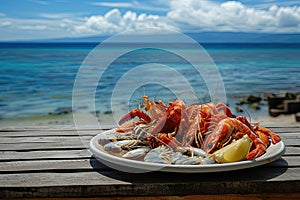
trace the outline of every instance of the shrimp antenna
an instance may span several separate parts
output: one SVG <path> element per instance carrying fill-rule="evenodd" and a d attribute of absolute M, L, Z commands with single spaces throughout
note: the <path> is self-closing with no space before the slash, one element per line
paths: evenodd
<path fill-rule="evenodd" d="M 163 89 L 162 85 L 157 91 L 154 96 L 154 102 L 156 102 L 156 97 L 157 97 L 159 92 Z"/>
<path fill-rule="evenodd" d="M 208 92 L 207 90 L 206 94 L 205 94 L 203 99 L 195 93 L 194 94 L 194 95 L 197 99 L 199 103 L 199 104 L 203 104 L 205 100 L 208 93 Z"/>
<path fill-rule="evenodd" d="M 143 89 L 143 96 L 146 96 L 146 90 L 144 86 L 142 87 Z"/>
<path fill-rule="evenodd" d="M 203 103 L 207 100 L 207 99 L 209 92 L 207 89 L 206 92 L 204 96 L 202 104 Z M 211 101 L 213 101 L 212 99 Z"/>
<path fill-rule="evenodd" d="M 140 96 L 145 96 L 146 91 L 145 93 L 145 87 L 143 85 L 142 90 L 141 92 L 139 87 L 137 90 L 136 90 L 139 95 L 140 93 Z"/>
<path fill-rule="evenodd" d="M 137 104 L 137 108 L 139 108 L 140 109 L 142 104 L 140 99 L 134 98 L 130 101 L 133 103 L 136 102 Z"/>
<path fill-rule="evenodd" d="M 191 96 L 191 95 L 192 94 L 187 91 L 183 91 L 178 94 L 180 95 L 175 96 L 174 101 L 178 99 L 178 96 L 180 96 L 186 93 Z M 194 92 L 193 91 L 192 95 L 195 96 L 198 101 L 201 102 L 201 98 Z M 197 102 L 193 102 L 191 103 L 195 103 Z M 187 103 L 186 101 L 185 103 Z"/>
<path fill-rule="evenodd" d="M 142 103 L 143 104 L 141 99 L 139 98 L 133 98 L 132 97 L 131 102 L 137 102 L 137 108 L 141 109 L 140 108 L 142 107 Z M 141 94 L 141 96 L 145 96 L 145 87 L 142 87 L 142 89 L 143 91 L 140 90 L 140 88 L 135 91 L 136 93 L 135 92 L 134 96 L 137 94 Z"/>
<path fill-rule="evenodd" d="M 251 124 L 252 118 L 251 120 L 251 115 L 248 111 L 244 106 L 241 106 L 243 111 L 245 112 L 249 119 L 249 120 Z"/>
<path fill-rule="evenodd" d="M 215 91 L 217 91 L 219 87 L 220 81 L 217 81 L 217 84 L 215 88 Z M 215 98 L 214 100 L 214 97 L 212 97 L 211 102 L 214 102 Z M 207 89 L 207 95 L 209 91 Z M 218 99 L 217 98 L 217 100 L 218 100 Z"/>

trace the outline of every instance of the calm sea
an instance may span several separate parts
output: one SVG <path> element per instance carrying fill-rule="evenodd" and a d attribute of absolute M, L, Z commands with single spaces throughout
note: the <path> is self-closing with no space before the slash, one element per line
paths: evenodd
<path fill-rule="evenodd" d="M 97 44 L 93 43 L 0 43 L 0 119 L 45 115 L 55 112 L 58 108 L 72 108 L 72 93 L 75 77 L 83 61 Z M 229 106 L 235 107 L 235 102 L 250 95 L 261 96 L 265 93 L 289 92 L 293 93 L 300 92 L 300 44 L 238 44 L 202 44 L 214 61 L 222 76 Z M 184 62 L 177 57 L 154 49 L 145 49 L 138 52 L 130 53 L 119 58 L 106 70 L 100 80 L 102 84 L 97 87 L 96 94 L 96 110 L 100 113 L 110 113 L 110 98 L 116 83 L 126 72 L 136 66 L 153 62 L 152 58 L 159 58 L 162 64 L 172 67 L 181 74 L 185 76 L 197 93 L 198 98 L 204 102 L 210 100 L 208 96 L 205 81 L 192 70 L 189 64 Z M 160 85 L 153 83 L 136 89 L 136 94 L 132 98 L 132 107 L 139 105 L 135 99 L 144 94 L 154 97 L 161 98 L 167 101 L 174 99 L 172 92 Z M 72 111 L 86 110 L 84 111 L 91 112 L 88 106 L 82 105 Z M 158 70 L 158 76 L 163 72 Z M 136 77 L 141 79 L 144 77 Z"/>

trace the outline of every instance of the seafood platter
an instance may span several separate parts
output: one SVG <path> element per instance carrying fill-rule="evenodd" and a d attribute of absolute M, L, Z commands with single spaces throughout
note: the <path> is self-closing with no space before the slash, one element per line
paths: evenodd
<path fill-rule="evenodd" d="M 92 138 L 90 142 L 90 149 L 94 156 L 103 163 L 109 166 L 123 171 L 134 172 L 159 171 L 194 173 L 224 171 L 234 170 L 247 168 L 269 163 L 281 157 L 285 151 L 285 146 L 279 135 L 267 128 L 259 126 L 259 123 L 250 123 L 246 117 L 242 116 L 234 116 L 228 106 L 223 103 L 217 103 L 193 104 L 187 105 L 181 100 L 165 103 L 161 101 L 151 101 L 147 96 L 143 96 L 143 104 L 138 108 L 131 110 L 120 119 L 118 128 L 101 133 Z"/>

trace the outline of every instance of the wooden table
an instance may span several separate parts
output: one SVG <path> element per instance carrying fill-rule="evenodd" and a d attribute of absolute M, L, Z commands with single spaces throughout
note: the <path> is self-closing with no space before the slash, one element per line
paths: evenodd
<path fill-rule="evenodd" d="M 102 130 L 88 129 L 80 131 L 80 137 L 75 129 L 71 128 L 48 129 L 42 128 L 12 129 L 0 129 L 0 198 L 59 198 L 63 197 L 74 198 L 84 198 L 89 197 L 93 198 L 126 197 L 139 197 L 138 199 L 152 198 L 171 199 L 171 195 L 177 199 L 190 199 L 194 198 L 212 199 L 221 194 L 217 199 L 235 199 L 239 197 L 246 199 L 274 198 L 283 199 L 299 199 L 300 195 L 300 124 L 291 126 L 274 126 L 270 128 L 281 136 L 286 146 L 286 152 L 284 156 L 275 162 L 258 167 L 228 172 L 188 174 L 157 172 L 141 173 L 128 173 L 115 170 L 95 160 L 87 148 L 91 138 L 102 131 L 113 127 L 109 125 Z"/>

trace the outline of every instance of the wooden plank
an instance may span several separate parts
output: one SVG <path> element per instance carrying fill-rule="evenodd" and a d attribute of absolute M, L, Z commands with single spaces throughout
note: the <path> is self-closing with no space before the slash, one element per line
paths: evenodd
<path fill-rule="evenodd" d="M 26 131 L 14 131 L 0 132 L 0 138 L 9 138 L 28 137 L 48 137 L 67 136 L 94 136 L 106 130 L 87 130 L 78 132 L 75 130 L 65 130 L 67 131 L 59 130 L 40 130 L 28 131 L 24 130 Z M 299 128 L 298 132 L 290 132 L 284 131 L 286 132 L 277 133 L 282 137 L 288 137 L 299 138 L 300 133 L 300 129 Z"/>
<path fill-rule="evenodd" d="M 79 140 L 68 140 L 64 141 L 47 143 L 48 142 L 43 143 L 31 142 L 24 143 L 8 144 L 0 144 L 0 152 L 3 151 L 28 151 L 39 150 L 37 151 L 46 150 L 61 150 L 74 149 L 72 150 L 88 149 L 89 147 L 89 140 L 83 140 L 77 139 Z M 293 140 L 288 140 L 284 141 L 284 142 L 286 146 L 299 147 L 300 145 L 300 140 L 296 140 L 292 139 Z"/>
<path fill-rule="evenodd" d="M 16 161 L 29 160 L 58 159 L 73 159 L 77 158 L 78 159 L 83 158 L 87 158 L 91 156 L 91 154 L 88 149 L 76 150 L 68 149 L 70 150 L 58 150 L 38 151 L 27 151 L 23 152 L 11 151 L 4 151 L 0 152 L 0 161 Z"/>
<path fill-rule="evenodd" d="M 22 161 L 0 162 L 0 173 L 22 172 L 29 171 L 64 171 L 71 170 L 75 171 L 84 170 L 102 170 L 108 168 L 100 162 L 93 158 L 85 158 L 83 159 L 79 159 L 57 160 L 38 160 Z M 264 166 L 269 168 L 275 167 L 279 168 L 280 167 L 284 168 L 291 167 L 300 167 L 300 162 L 299 157 L 288 156 L 277 160 Z"/>
<path fill-rule="evenodd" d="M 41 172 L 42 171 L 49 171 L 56 172 L 61 171 L 59 172 L 66 171 L 84 171 L 101 170 L 105 170 L 109 169 L 105 165 L 93 158 L 89 159 L 90 158 L 86 159 L 79 159 L 57 160 L 39 160 L 23 161 L 1 162 L 0 165 L 0 173 L 10 173 L 14 172 L 18 173 L 22 172 L 35 171 Z"/>
<path fill-rule="evenodd" d="M 67 140 L 79 138 L 88 140 L 97 135 L 97 133 L 95 133 L 88 135 L 81 135 L 75 134 L 63 135 L 65 134 L 60 135 L 60 132 L 55 132 L 51 134 L 53 135 L 43 135 L 43 133 L 39 134 L 41 135 L 30 136 L 28 135 L 24 136 L 20 135 L 15 137 L 16 136 L 10 135 L 12 136 L 1 136 L 0 134 L 1 141 L 0 139 L 0 144 L 11 143 L 15 143 L 34 142 L 49 142 L 54 141 L 54 142 L 58 140 L 62 141 L 63 140 Z M 300 139 L 300 132 L 299 134 L 295 133 L 286 133 L 284 134 L 279 134 L 280 137 L 284 140 L 289 140 L 293 139 L 298 140 Z"/>
<path fill-rule="evenodd" d="M 71 149 L 67 149 L 65 150 L 50 150 L 42 151 L 44 150 L 24 151 L 1 151 L 0 154 L 0 161 L 15 161 L 30 160 L 34 160 L 55 159 L 75 159 L 87 158 L 91 156 L 90 150 L 86 149 L 75 150 Z M 293 147 L 287 146 L 286 149 L 284 156 L 300 156 L 300 151 L 299 147 Z"/>
<path fill-rule="evenodd" d="M 0 144 L 0 151 L 23 151 L 42 150 L 61 150 L 70 149 L 75 150 L 86 149 L 88 148 L 88 144 L 83 144 L 80 142 L 76 143 L 72 143 L 72 141 L 67 141 L 69 142 L 55 143 L 33 143 L 15 144 Z"/>
<path fill-rule="evenodd" d="M 107 167 L 93 158 L 90 159 L 90 155 L 88 149 L 88 144 L 92 136 L 96 135 L 95 130 L 89 129 L 82 131 L 83 137 L 79 137 L 76 130 L 34 130 L 0 131 L 0 166 L 0 196 L 13 198 L 34 197 L 70 197 L 121 196 L 152 195 L 180 195 L 182 198 L 184 195 L 246 193 L 292 193 L 300 191 L 300 165 L 299 152 L 300 142 L 299 138 L 300 132 L 298 127 L 284 128 L 286 127 L 273 128 L 285 132 L 279 133 L 286 145 L 286 153 L 282 158 L 272 163 L 258 167 L 247 169 L 220 173 L 190 174 L 171 173 L 155 172 L 130 174 L 112 169 Z"/>
<path fill-rule="evenodd" d="M 42 136 L 26 137 L 10 138 L 4 137 L 6 138 L 1 138 L 0 143 L 1 144 L 16 144 L 33 143 L 58 143 L 58 142 L 62 143 L 68 141 L 76 142 L 81 141 L 87 141 L 91 140 L 93 136 L 70 136 L 62 136 L 58 135 L 55 137 L 48 137 Z"/>
<path fill-rule="evenodd" d="M 99 172 L 94 171 L 88 172 L 74 172 L 70 171 L 61 173 L 59 172 L 45 172 L 37 173 L 33 172 L 25 173 L 0 174 L 0 188 L 23 187 L 33 187 L 31 188 L 40 187 L 44 187 L 51 186 L 49 187 L 66 186 L 71 186 L 78 185 L 82 186 L 89 185 L 100 185 L 107 186 L 115 184 L 118 185 L 130 184 L 129 182 L 116 179 L 106 175 L 101 174 L 105 172 Z M 116 171 L 111 170 L 114 172 Z"/>
<path fill-rule="evenodd" d="M 284 128 L 282 129 L 286 128 L 288 129 L 291 128 L 300 128 L 300 125 L 298 124 L 265 124 L 262 126 L 269 128 Z"/>
<path fill-rule="evenodd" d="M 280 133 L 278 134 L 283 133 L 299 133 L 299 130 L 300 128 L 296 127 L 294 128 L 288 127 L 284 128 L 280 127 L 281 128 L 271 128 L 269 129 L 276 133 Z"/>
<path fill-rule="evenodd" d="M 58 125 L 60 124 L 52 125 L 44 125 L 38 126 L 40 125 L 28 126 L 20 126 L 6 127 L 2 127 L 0 128 L 0 132 L 3 131 L 11 131 L 38 130 L 74 130 L 78 129 L 83 130 L 96 130 L 100 128 L 101 129 L 109 129 L 117 126 L 117 123 L 111 122 L 100 122 L 98 126 L 92 125 L 94 126 L 88 125 L 81 126 L 79 127 L 71 124 L 65 125 Z M 261 124 L 261 126 L 276 130 L 285 129 L 295 130 L 300 129 L 300 125 L 298 124 Z"/>
<path fill-rule="evenodd" d="M 36 126 L 18 127 L 19 126 L 11 127 L 2 127 L 1 126 L 0 131 L 16 131 L 31 130 L 29 131 L 36 130 L 94 130 L 103 129 L 105 130 L 110 129 L 114 127 L 116 127 L 119 125 L 115 122 L 101 122 L 97 125 L 91 125 L 77 126 L 69 124 L 70 125 L 54 125 L 42 126 L 34 125 Z M 292 131 L 297 130 L 299 131 L 300 127 L 299 123 L 295 124 L 261 124 L 262 127 L 264 127 L 268 128 L 272 130 L 288 130 Z"/>
<path fill-rule="evenodd" d="M 101 129 L 99 130 L 83 130 L 79 131 L 73 130 L 34 130 L 30 131 L 26 130 L 20 131 L 0 131 L 0 137 L 17 137 L 36 136 L 55 136 L 59 135 L 63 136 L 63 135 L 67 136 L 78 135 L 89 135 L 93 136 L 106 130 Z M 281 136 L 284 135 L 289 134 L 293 134 L 296 136 L 300 134 L 300 127 L 297 131 L 293 131 L 285 130 L 280 131 L 272 130 L 273 131 Z"/>
<path fill-rule="evenodd" d="M 187 195 L 173 196 L 175 195 L 169 196 L 132 196 L 128 197 L 128 196 L 124 197 L 124 196 L 113 197 L 114 200 L 115 199 L 122 200 L 122 199 L 131 200 L 158 200 L 156 199 L 163 200 L 200 200 L 198 199 L 205 200 L 241 200 L 239 199 L 248 200 L 271 200 L 269 199 L 276 200 L 288 199 L 291 200 L 298 200 L 300 197 L 300 193 L 285 193 L 281 194 L 271 193 L 261 193 L 259 194 L 225 194 L 219 195 L 221 194 L 213 195 Z M 82 198 L 78 197 L 80 198 L 76 198 L 76 200 L 111 200 L 112 198 L 112 197 L 90 197 Z M 34 198 L 34 200 L 74 200 L 74 198 L 70 198 L 66 197 L 67 198 Z M 22 200 L 18 198 L 13 198 L 15 199 L 10 199 L 13 200 Z"/>
<path fill-rule="evenodd" d="M 28 126 L 10 126 L 5 127 L 5 126 L 0 128 L 0 132 L 3 131 L 3 132 L 8 131 L 21 131 L 28 130 L 26 131 L 43 130 L 95 130 L 102 129 L 107 130 L 105 129 L 110 129 L 117 126 L 117 123 L 111 122 L 99 122 L 99 124 L 91 124 L 76 126 L 73 124 L 62 125 L 58 124 L 52 125 L 44 125 L 38 126 L 40 125 Z"/>
<path fill-rule="evenodd" d="M 300 190 L 299 176 L 300 172 L 300 168 L 289 168 L 284 170 L 276 168 L 272 168 L 267 171 L 263 170 L 257 170 L 257 167 L 239 172 L 234 171 L 223 173 L 188 174 L 172 173 L 152 172 L 141 174 L 130 174 L 118 171 L 91 172 L 49 173 L 32 173 L 10 174 L 0 175 L 0 193 L 4 194 L 3 197 L 12 197 L 16 198 L 21 197 L 76 197 L 127 196 L 143 195 L 147 196 L 156 195 L 175 195 L 212 194 L 253 193 L 292 193 Z"/>
<path fill-rule="evenodd" d="M 54 136 L 52 137 L 61 136 L 79 136 L 77 135 L 84 136 L 94 136 L 106 130 L 86 130 L 77 132 L 76 130 L 34 130 L 32 131 L 24 130 L 22 131 L 10 131 L 0 132 L 0 138 L 5 137 L 15 137 L 13 138 L 22 137 L 43 136 Z"/>
<path fill-rule="evenodd" d="M 81 149 L 88 148 L 89 146 L 89 142 L 92 137 L 93 136 L 82 136 L 84 137 L 72 136 L 67 137 L 61 136 L 63 137 L 48 137 L 32 138 L 28 139 L 24 138 L 19 138 L 18 141 L 15 141 L 15 138 L 6 138 L 6 139 L 5 143 L 0 143 L 0 151 L 26 151 L 31 150 L 60 149 Z M 19 141 L 21 140 L 22 142 Z"/>
<path fill-rule="evenodd" d="M 82 129 L 76 130 L 75 128 L 63 129 L 53 129 L 43 128 L 23 129 L 0 129 L 0 137 L 15 137 L 24 136 L 22 137 L 29 136 L 43 136 L 68 135 L 79 135 L 77 134 L 84 135 L 95 135 L 99 133 L 107 130 L 116 127 L 115 125 L 111 124 L 110 124 L 101 129 L 91 129 L 93 128 Z M 271 128 L 271 130 L 279 134 L 294 133 L 299 136 L 300 132 L 300 127 L 275 127 Z"/>
<path fill-rule="evenodd" d="M 1 174 L 0 187 L 21 187 L 32 186 L 30 187 L 73 185 L 107 185 L 116 184 L 151 183 L 155 184 L 160 183 L 160 184 L 175 183 L 186 183 L 195 184 L 199 182 L 210 184 L 220 181 L 221 182 L 230 182 L 245 183 L 261 181 L 266 183 L 267 182 L 262 180 L 268 180 L 268 182 L 291 181 L 299 180 L 300 172 L 300 168 L 289 168 L 284 170 L 276 168 L 250 168 L 250 169 L 218 173 L 197 173 L 191 174 L 171 173 L 161 172 L 135 173 L 129 174 L 125 172 L 111 170 L 98 172 L 94 171 L 88 172 L 80 172 L 58 173 L 54 172 L 34 173 L 33 172 L 29 173 Z M 243 181 L 248 180 L 247 182 Z"/>
<path fill-rule="evenodd" d="M 285 138 L 287 139 L 283 138 L 282 141 L 284 142 L 285 146 L 292 146 L 299 147 L 300 145 L 300 138 L 293 138 L 289 139 L 291 138 Z"/>
<path fill-rule="evenodd" d="M 69 141 L 78 142 L 79 140 L 82 141 L 86 142 L 92 139 L 93 136 L 80 136 L 76 135 L 74 136 L 55 136 L 51 137 L 47 136 L 32 136 L 24 137 L 20 136 L 15 138 L 13 137 L 2 137 L 0 141 L 0 144 L 9 144 L 7 145 L 14 144 L 35 143 L 61 143 Z M 296 144 L 294 145 L 300 144 L 300 134 L 298 135 L 290 134 L 292 135 L 287 135 L 281 136 L 282 140 L 287 144 Z"/>
<path fill-rule="evenodd" d="M 299 147 L 287 146 L 286 149 L 286 151 L 284 155 L 290 155 L 297 156 L 295 155 L 300 156 L 300 148 Z"/>
<path fill-rule="evenodd" d="M 291 167 L 300 167 L 300 161 L 299 156 L 284 156 L 279 159 L 266 165 L 268 167 L 280 167 L 284 168 Z"/>
<path fill-rule="evenodd" d="M 64 149 L 62 148 L 71 149 L 76 149 L 74 148 L 80 149 L 87 148 L 89 147 L 89 143 L 90 139 L 94 136 L 63 136 L 49 137 L 45 136 L 35 137 L 31 136 L 29 137 L 21 137 L 15 138 L 7 137 L 1 138 L 0 143 L 0 151 L 27 151 L 32 150 L 55 149 Z M 286 146 L 300 146 L 300 138 L 289 138 L 288 136 L 282 138 Z"/>
<path fill-rule="evenodd" d="M 300 131 L 298 132 L 285 132 L 279 133 L 277 134 L 281 137 L 287 137 L 298 138 L 300 133 Z"/>

